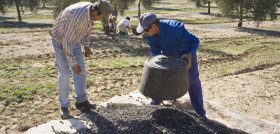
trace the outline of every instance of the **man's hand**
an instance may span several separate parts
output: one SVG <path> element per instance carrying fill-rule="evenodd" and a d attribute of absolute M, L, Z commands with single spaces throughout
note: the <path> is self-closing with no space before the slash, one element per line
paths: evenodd
<path fill-rule="evenodd" d="M 191 63 L 192 53 L 186 53 L 188 54 L 184 54 L 180 57 L 182 58 L 186 58 L 188 61 L 188 70 L 191 66 Z"/>
<path fill-rule="evenodd" d="M 77 74 L 79 74 L 81 71 L 80 67 L 77 63 L 76 65 L 73 65 L 73 71 Z"/>
<path fill-rule="evenodd" d="M 49 34 L 52 38 L 53 36 L 51 30 L 49 30 Z"/>
<path fill-rule="evenodd" d="M 92 53 L 91 49 L 88 47 L 84 47 L 85 52 L 84 55 L 85 57 L 89 57 Z"/>

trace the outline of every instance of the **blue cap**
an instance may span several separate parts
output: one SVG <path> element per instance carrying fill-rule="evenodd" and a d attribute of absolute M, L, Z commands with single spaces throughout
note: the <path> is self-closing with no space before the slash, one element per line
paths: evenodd
<path fill-rule="evenodd" d="M 137 33 L 142 33 L 145 28 L 156 21 L 157 19 L 156 15 L 152 13 L 145 13 L 141 15 L 139 19 L 140 22 L 139 23 L 137 27 Z"/>

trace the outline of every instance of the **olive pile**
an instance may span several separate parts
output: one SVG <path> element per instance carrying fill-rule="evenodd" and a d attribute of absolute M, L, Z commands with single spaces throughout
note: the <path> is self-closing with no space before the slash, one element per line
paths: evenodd
<path fill-rule="evenodd" d="M 108 108 L 102 108 L 95 111 L 91 111 L 86 113 L 81 114 L 78 119 L 84 122 L 92 128 L 88 129 L 83 129 L 77 130 L 77 133 L 89 134 L 93 133 L 108 134 L 215 134 L 246 133 L 239 130 L 234 130 L 227 127 L 217 122 L 209 120 L 209 119 L 197 116 L 194 112 L 190 111 L 184 111 L 177 109 L 173 108 L 169 108 L 162 106 L 132 106 L 122 107 L 112 106 Z"/>

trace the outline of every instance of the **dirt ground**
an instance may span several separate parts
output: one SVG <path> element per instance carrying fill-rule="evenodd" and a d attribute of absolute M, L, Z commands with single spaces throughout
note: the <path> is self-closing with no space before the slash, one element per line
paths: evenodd
<path fill-rule="evenodd" d="M 199 24 L 187 24 L 185 25 L 188 30 L 200 38 L 201 44 L 197 52 L 204 98 L 218 103 L 232 110 L 251 115 L 264 119 L 273 121 L 280 122 L 280 84 L 279 37 L 279 33 L 270 34 L 268 30 L 279 31 L 280 21 L 262 22 L 260 28 L 268 31 L 259 31 L 255 30 L 255 23 L 251 22 L 244 22 L 243 26 L 249 29 L 240 29 L 236 28 L 237 23 Z M 132 36 L 106 35 L 99 29 L 94 29 L 91 36 L 91 48 L 94 54 L 89 58 L 84 59 L 87 65 L 87 92 L 89 100 L 98 104 L 107 100 L 114 95 L 126 94 L 137 89 L 140 81 L 144 60 L 150 56 L 149 49 L 144 39 L 140 36 Z M 53 50 L 51 43 L 51 38 L 48 34 L 49 27 L 43 28 L 29 28 L 23 27 L 0 31 L 0 59 L 2 66 L 0 69 L 0 88 L 11 86 L 29 84 L 45 83 L 49 82 L 53 83 L 57 81 L 57 70 L 55 66 L 55 62 Z M 9 100 L 0 100 L 0 133 L 22 133 L 30 128 L 54 119 L 59 119 L 59 106 L 57 102 L 57 87 L 52 90 L 53 96 L 49 96 L 44 92 L 39 91 L 28 100 L 21 100 L 11 104 Z M 103 64 L 96 67 L 98 63 L 108 62 L 126 58 L 128 57 L 137 58 L 136 64 L 129 64 L 118 67 Z M 72 116 L 79 113 L 74 107 L 74 94 L 72 89 L 70 97 L 71 105 L 70 107 Z M 32 70 L 38 68 L 46 68 L 53 67 L 48 74 L 33 73 Z M 191 17 L 205 18 L 214 16 L 193 13 L 187 15 Z M 22 73 L 6 76 L 5 74 L 12 70 L 22 70 Z M 172 14 L 160 13 L 158 17 L 168 17 L 177 16 L 173 11 Z M 168 3 L 164 3 L 167 8 L 170 3 L 181 5 L 172 1 Z M 235 47 L 248 48 L 243 50 L 232 49 Z M 255 45 L 261 41 L 263 45 Z"/>

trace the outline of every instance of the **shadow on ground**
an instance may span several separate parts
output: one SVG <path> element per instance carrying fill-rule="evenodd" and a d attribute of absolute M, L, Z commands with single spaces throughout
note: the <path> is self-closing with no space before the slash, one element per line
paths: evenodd
<path fill-rule="evenodd" d="M 238 28 L 235 30 L 242 32 L 246 32 L 254 34 L 256 34 L 265 35 L 263 34 L 273 36 L 280 37 L 280 31 L 268 30 L 264 29 L 252 28 L 244 27 L 240 27 L 242 28 Z"/>
<path fill-rule="evenodd" d="M 198 7 L 204 8 L 208 8 L 209 7 L 205 5 L 202 5 Z M 210 8 L 219 8 L 216 6 L 210 6 Z"/>
<path fill-rule="evenodd" d="M 165 8 L 155 7 L 151 7 L 151 10 L 158 10 L 171 11 L 180 11 L 180 9 L 172 8 Z"/>
<path fill-rule="evenodd" d="M 0 22 L 0 27 L 11 28 L 18 27 L 16 28 L 27 27 L 29 28 L 30 27 L 34 28 L 35 27 L 41 28 L 44 27 L 50 27 L 54 24 L 48 23 L 29 23 L 25 22 L 13 21 L 4 21 Z"/>
<path fill-rule="evenodd" d="M 16 19 L 13 17 L 0 16 L 0 21 L 3 21 L 11 19 Z"/>

